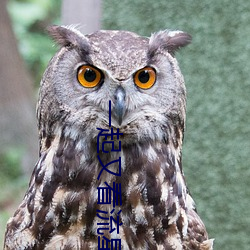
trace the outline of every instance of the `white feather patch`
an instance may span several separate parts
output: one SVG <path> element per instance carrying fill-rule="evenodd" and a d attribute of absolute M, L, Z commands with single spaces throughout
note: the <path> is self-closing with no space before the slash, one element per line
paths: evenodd
<path fill-rule="evenodd" d="M 145 217 L 145 211 L 144 207 L 141 203 L 140 200 L 139 202 L 135 208 L 134 207 L 133 212 L 135 215 L 135 219 L 138 224 L 143 224 L 147 225 L 147 221 Z"/>
<path fill-rule="evenodd" d="M 162 201 L 166 202 L 168 198 L 169 188 L 169 186 L 167 182 L 166 182 L 162 184 L 161 189 L 162 193 L 161 194 L 161 201 Z"/>
<path fill-rule="evenodd" d="M 148 150 L 147 151 L 147 157 L 148 161 L 153 162 L 156 160 L 157 156 L 156 152 L 155 151 L 152 146 L 149 146 Z"/>

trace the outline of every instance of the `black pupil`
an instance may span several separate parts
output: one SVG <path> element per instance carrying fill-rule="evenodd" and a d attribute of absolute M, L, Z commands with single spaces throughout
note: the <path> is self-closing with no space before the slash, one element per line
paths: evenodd
<path fill-rule="evenodd" d="M 91 82 L 95 81 L 96 77 L 96 72 L 93 70 L 89 68 L 87 68 L 84 74 L 84 77 L 86 81 Z"/>
<path fill-rule="evenodd" d="M 143 70 L 145 71 L 140 72 L 138 78 L 139 79 L 141 83 L 147 83 L 149 81 L 150 77 L 150 76 L 147 70 Z"/>

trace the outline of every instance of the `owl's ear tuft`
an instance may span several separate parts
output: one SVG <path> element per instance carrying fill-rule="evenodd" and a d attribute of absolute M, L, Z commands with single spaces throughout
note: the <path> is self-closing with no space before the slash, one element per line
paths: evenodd
<path fill-rule="evenodd" d="M 167 50 L 173 57 L 177 50 L 191 43 L 192 37 L 188 33 L 180 31 L 174 31 L 164 30 L 166 31 L 161 31 L 154 34 L 150 37 L 149 44 L 149 49 L 148 53 L 151 57 L 158 51 L 156 50 L 162 49 Z"/>
<path fill-rule="evenodd" d="M 88 40 L 82 33 L 72 26 L 62 26 L 52 25 L 47 28 L 47 31 L 52 38 L 58 45 L 63 46 L 72 46 L 84 51 L 85 51 L 85 53 L 89 51 L 90 46 Z"/>

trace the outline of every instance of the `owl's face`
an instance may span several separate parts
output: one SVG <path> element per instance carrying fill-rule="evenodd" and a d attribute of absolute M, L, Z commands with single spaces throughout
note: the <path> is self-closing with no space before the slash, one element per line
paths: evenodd
<path fill-rule="evenodd" d="M 133 33 L 125 31 L 101 31 L 85 36 L 75 29 L 56 26 L 52 26 L 49 31 L 52 36 L 62 47 L 51 61 L 42 81 L 40 95 L 40 101 L 38 111 L 39 122 L 56 119 L 62 126 L 74 128 L 79 131 L 84 131 L 95 139 L 98 133 L 97 127 L 105 129 L 109 127 L 109 99 L 111 103 L 111 126 L 119 129 L 124 135 L 123 143 L 144 140 L 161 140 L 164 135 L 162 131 L 167 127 L 169 122 L 181 122 L 184 127 L 185 117 L 185 88 L 183 79 L 174 55 L 175 50 L 189 43 L 191 39 L 188 34 L 178 31 L 173 32 L 165 31 L 154 34 L 149 38 L 141 37 Z"/>

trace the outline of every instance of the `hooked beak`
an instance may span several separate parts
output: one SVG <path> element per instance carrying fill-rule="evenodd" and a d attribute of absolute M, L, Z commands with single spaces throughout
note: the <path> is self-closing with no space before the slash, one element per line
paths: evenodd
<path fill-rule="evenodd" d="M 115 101 L 114 112 L 120 126 L 122 124 L 122 120 L 125 113 L 125 96 L 126 96 L 124 88 L 123 89 L 120 85 L 116 90 L 114 97 Z"/>

